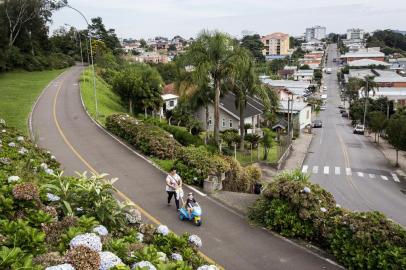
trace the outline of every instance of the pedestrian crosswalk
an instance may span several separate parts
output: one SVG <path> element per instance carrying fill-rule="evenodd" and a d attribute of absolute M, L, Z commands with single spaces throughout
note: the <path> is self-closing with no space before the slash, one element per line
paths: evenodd
<path fill-rule="evenodd" d="M 396 173 L 389 172 L 380 174 L 375 171 L 371 172 L 372 171 L 367 171 L 367 172 L 354 169 L 348 167 L 342 168 L 339 166 L 329 167 L 331 166 L 315 166 L 303 165 L 301 171 L 304 173 L 317 174 L 330 175 L 341 176 L 339 175 L 350 176 L 355 176 L 359 178 L 366 179 L 381 179 L 385 181 L 392 180 L 399 183 L 401 181 L 399 177 Z"/>

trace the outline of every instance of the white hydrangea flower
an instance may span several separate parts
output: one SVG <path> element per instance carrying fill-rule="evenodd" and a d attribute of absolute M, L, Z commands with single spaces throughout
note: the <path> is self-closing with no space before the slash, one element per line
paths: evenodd
<path fill-rule="evenodd" d="M 18 136 L 17 139 L 17 141 L 24 141 L 24 137 L 22 136 Z"/>
<path fill-rule="evenodd" d="M 139 262 L 134 264 L 132 268 L 132 269 L 136 269 L 138 267 L 142 269 L 144 269 L 144 267 L 148 270 L 156 270 L 156 268 L 151 262 L 147 261 L 141 261 Z"/>
<path fill-rule="evenodd" d="M 18 176 L 12 176 L 8 177 L 8 183 L 11 183 L 16 182 L 20 180 L 20 177 Z"/>
<path fill-rule="evenodd" d="M 306 193 L 311 193 L 311 189 L 308 187 L 304 187 L 303 191 Z"/>
<path fill-rule="evenodd" d="M 6 123 L 7 122 L 3 119 L 0 119 L 0 124 L 1 124 L 5 125 Z"/>
<path fill-rule="evenodd" d="M 87 247 L 95 251 L 100 252 L 102 249 L 102 245 L 100 237 L 94 233 L 84 233 L 86 234 L 81 234 L 74 237 L 70 242 L 70 247 L 73 248 L 82 245 Z"/>
<path fill-rule="evenodd" d="M 338 208 L 341 208 L 341 205 L 340 204 L 336 204 L 337 209 Z"/>
<path fill-rule="evenodd" d="M 51 154 L 51 152 L 50 151 L 46 151 L 47 154 Z"/>
<path fill-rule="evenodd" d="M 144 234 L 138 232 L 136 236 L 136 238 L 138 241 L 138 242 L 142 243 L 144 238 Z"/>
<path fill-rule="evenodd" d="M 321 206 L 320 211 L 324 213 L 327 212 L 327 209 L 323 207 L 322 208 Z"/>
<path fill-rule="evenodd" d="M 53 160 L 57 159 L 56 158 L 53 154 L 50 158 Z"/>
<path fill-rule="evenodd" d="M 48 169 L 45 169 L 45 173 L 49 174 L 50 175 L 54 175 L 54 170 L 50 168 L 46 168 Z"/>
<path fill-rule="evenodd" d="M 2 133 L 6 133 L 6 129 L 2 129 Z"/>
<path fill-rule="evenodd" d="M 205 265 L 198 267 L 197 270 L 218 270 L 217 266 L 213 265 Z"/>
<path fill-rule="evenodd" d="M 77 206 L 76 211 L 81 212 L 83 211 L 83 208 L 82 207 L 78 207 Z"/>
<path fill-rule="evenodd" d="M 60 200 L 60 197 L 51 193 L 48 193 L 46 194 L 48 201 L 55 202 Z"/>
<path fill-rule="evenodd" d="M 44 170 L 48 168 L 48 165 L 45 163 L 41 163 L 40 166 L 43 170 L 44 168 Z"/>
<path fill-rule="evenodd" d="M 111 252 L 107 251 L 103 251 L 105 252 L 99 252 L 100 258 L 100 270 L 109 270 L 109 269 L 121 264 L 123 264 L 122 260 L 117 256 Z"/>
<path fill-rule="evenodd" d="M 190 235 L 189 238 L 189 242 L 197 247 L 201 247 L 202 246 L 202 242 L 199 236 L 195 235 Z"/>
<path fill-rule="evenodd" d="M 7 145 L 10 147 L 14 147 L 17 145 L 13 142 L 11 142 Z"/>
<path fill-rule="evenodd" d="M 18 152 L 19 154 L 24 155 L 29 152 L 28 151 L 26 148 L 23 147 L 22 146 Z"/>
<path fill-rule="evenodd" d="M 70 264 L 59 264 L 61 265 L 51 266 L 44 269 L 46 270 L 75 270 L 73 266 Z"/>
<path fill-rule="evenodd" d="M 176 261 L 182 261 L 183 259 L 182 255 L 178 253 L 172 253 L 171 256 L 172 259 Z"/>
<path fill-rule="evenodd" d="M 167 226 L 163 225 L 159 225 L 157 229 L 157 231 L 158 233 L 163 235 L 165 236 L 169 234 L 169 228 Z"/>
<path fill-rule="evenodd" d="M 167 260 L 167 255 L 163 252 L 157 252 L 158 258 L 161 262 L 166 262 Z"/>
<path fill-rule="evenodd" d="M 138 209 L 133 208 L 129 210 L 125 213 L 126 219 L 128 223 L 133 224 L 140 223 L 142 221 L 141 214 Z"/>
<path fill-rule="evenodd" d="M 109 232 L 108 231 L 106 227 L 102 225 L 99 225 L 95 227 L 95 229 L 94 227 L 92 231 L 97 234 L 101 236 L 107 236 Z"/>

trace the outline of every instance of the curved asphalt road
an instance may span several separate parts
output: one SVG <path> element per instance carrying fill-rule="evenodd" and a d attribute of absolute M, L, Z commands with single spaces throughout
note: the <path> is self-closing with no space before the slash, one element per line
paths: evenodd
<path fill-rule="evenodd" d="M 198 234 L 202 238 L 203 244 L 202 251 L 211 258 L 227 269 L 286 269 L 339 269 L 339 267 L 299 246 L 274 235 L 262 229 L 250 226 L 245 219 L 225 208 L 212 199 L 197 195 L 197 200 L 201 203 L 203 210 L 203 226 L 195 227 L 189 223 L 179 221 L 174 206 L 170 207 L 166 206 L 166 194 L 164 190 L 164 174 L 105 133 L 102 129 L 95 125 L 85 112 L 81 102 L 78 83 L 81 67 L 72 67 L 47 87 L 33 111 L 33 131 L 39 145 L 50 150 L 58 158 L 67 174 L 72 174 L 76 171 L 92 171 L 105 172 L 120 179 L 114 184 L 116 188 L 162 223 L 167 225 L 176 233 L 180 234 L 186 232 Z"/>

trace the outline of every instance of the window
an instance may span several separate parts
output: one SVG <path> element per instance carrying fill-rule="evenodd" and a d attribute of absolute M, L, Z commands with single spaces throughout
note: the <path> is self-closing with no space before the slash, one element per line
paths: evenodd
<path fill-rule="evenodd" d="M 170 100 L 172 101 L 169 101 L 169 105 L 170 107 L 174 107 L 174 100 Z"/>
<path fill-rule="evenodd" d="M 226 122 L 224 118 L 222 120 L 222 127 L 226 127 Z"/>
<path fill-rule="evenodd" d="M 210 127 L 212 124 L 212 120 L 210 116 L 208 122 Z"/>
<path fill-rule="evenodd" d="M 233 122 L 230 118 L 229 123 L 229 127 L 232 128 L 233 126 Z"/>

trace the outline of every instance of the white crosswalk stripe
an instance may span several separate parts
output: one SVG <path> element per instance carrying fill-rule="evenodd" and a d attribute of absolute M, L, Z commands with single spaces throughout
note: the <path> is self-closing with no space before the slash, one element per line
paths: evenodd
<path fill-rule="evenodd" d="M 307 173 L 308 167 L 307 165 L 304 165 L 302 169 L 302 173 Z"/>
<path fill-rule="evenodd" d="M 312 172 L 316 174 L 318 173 L 318 166 L 313 166 L 313 168 Z"/>
<path fill-rule="evenodd" d="M 340 173 L 340 167 L 335 167 L 335 173 L 336 175 L 340 175 L 341 171 Z"/>
<path fill-rule="evenodd" d="M 375 178 L 375 174 L 369 174 L 369 176 L 372 180 L 373 179 Z"/>
<path fill-rule="evenodd" d="M 357 175 L 360 177 L 364 177 L 364 174 L 361 172 L 357 172 Z"/>
<path fill-rule="evenodd" d="M 391 174 L 394 180 L 394 181 L 399 182 L 400 182 L 400 181 L 397 175 L 393 173 Z"/>
<path fill-rule="evenodd" d="M 351 176 L 352 174 L 351 168 L 346 168 L 346 174 L 347 176 Z"/>
<path fill-rule="evenodd" d="M 386 181 L 388 181 L 388 177 L 383 175 L 381 175 L 381 178 Z"/>
<path fill-rule="evenodd" d="M 329 166 L 324 166 L 324 174 L 329 174 Z"/>

